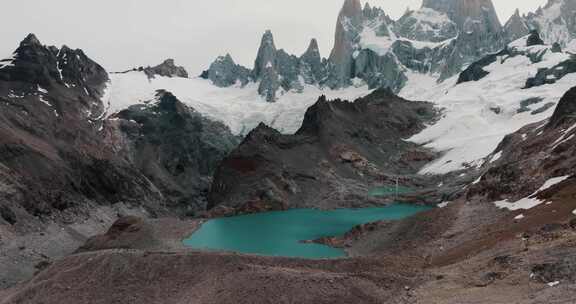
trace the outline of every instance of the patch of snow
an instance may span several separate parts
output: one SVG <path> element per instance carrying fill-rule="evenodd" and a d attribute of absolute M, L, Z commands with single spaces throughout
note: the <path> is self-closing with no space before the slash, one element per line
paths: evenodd
<path fill-rule="evenodd" d="M 552 178 L 545 182 L 543 186 L 531 195 L 518 201 L 512 203 L 507 201 L 499 201 L 494 203 L 497 207 L 503 209 L 507 209 L 511 211 L 522 210 L 528 210 L 541 204 L 545 202 L 534 197 L 539 194 L 539 193 L 548 189 L 568 179 L 571 176 L 564 176 L 560 177 Z"/>
<path fill-rule="evenodd" d="M 521 220 L 525 218 L 526 217 L 522 214 L 521 214 L 517 216 L 513 219 L 517 220 Z"/>
<path fill-rule="evenodd" d="M 495 162 L 501 158 L 503 153 L 503 151 L 499 151 L 499 152 L 493 155 L 489 162 L 491 162 L 489 163 Z"/>
<path fill-rule="evenodd" d="M 574 133 L 573 135 L 567 138 L 565 137 L 569 134 L 574 130 L 576 129 L 576 124 L 574 124 L 574 125 L 562 131 L 562 136 L 559 138 L 552 144 L 554 150 L 557 146 L 558 146 L 574 137 Z"/>
<path fill-rule="evenodd" d="M 448 206 L 450 206 L 448 205 L 452 203 L 450 202 L 443 202 L 439 204 L 438 205 L 439 208 L 444 208 Z"/>
<path fill-rule="evenodd" d="M 380 56 L 386 55 L 391 49 L 393 44 L 397 39 L 394 34 L 390 30 L 390 36 L 378 36 L 376 33 L 376 29 L 368 27 L 365 27 L 360 34 L 360 41 L 359 45 L 361 49 L 368 49 L 373 51 Z"/>
<path fill-rule="evenodd" d="M 44 94 L 47 94 L 48 92 L 47 90 L 43 88 L 39 85 L 38 84 L 37 89 L 38 91 Z"/>
<path fill-rule="evenodd" d="M 39 101 L 40 101 L 46 105 L 50 107 L 52 107 L 52 104 L 45 99 L 44 98 L 42 95 L 37 96 L 39 97 Z"/>
<path fill-rule="evenodd" d="M 478 184 L 481 180 L 483 176 L 478 177 L 472 184 L 474 184 L 472 185 Z"/>
<path fill-rule="evenodd" d="M 560 281 L 554 281 L 556 282 L 551 282 L 547 284 L 549 287 L 554 287 L 559 285 L 560 283 Z"/>

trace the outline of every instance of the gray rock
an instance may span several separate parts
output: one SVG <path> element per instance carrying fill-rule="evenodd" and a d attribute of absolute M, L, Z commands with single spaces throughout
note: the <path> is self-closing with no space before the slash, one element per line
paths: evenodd
<path fill-rule="evenodd" d="M 560 53 L 562 52 L 562 48 L 560 44 L 557 42 L 553 43 L 552 46 L 551 51 L 554 53 Z"/>
<path fill-rule="evenodd" d="M 544 45 L 544 41 L 541 39 L 539 34 L 537 30 L 532 30 L 530 33 L 530 35 L 527 40 L 527 46 L 542 45 Z"/>

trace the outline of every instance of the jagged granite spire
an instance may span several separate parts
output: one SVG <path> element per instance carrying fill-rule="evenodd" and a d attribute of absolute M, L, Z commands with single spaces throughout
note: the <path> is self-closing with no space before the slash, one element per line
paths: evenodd
<path fill-rule="evenodd" d="M 267 30 L 262 37 L 260 46 L 258 52 L 253 71 L 254 78 L 256 79 L 260 78 L 268 67 L 274 67 L 275 63 L 276 55 L 277 50 L 275 45 L 273 35 L 271 31 Z"/>
<path fill-rule="evenodd" d="M 509 19 L 504 26 L 504 31 L 507 37 L 512 41 L 516 40 L 529 34 L 530 32 L 530 28 L 527 22 L 520 14 L 519 8 L 515 12 Z"/>
<path fill-rule="evenodd" d="M 361 4 L 359 0 L 346 0 L 341 10 L 337 20 L 335 38 L 335 44 L 329 59 L 331 63 L 331 75 L 332 80 L 331 87 L 344 87 L 349 84 L 353 73 L 353 55 L 356 38 L 362 29 L 363 17 L 363 12 Z"/>
<path fill-rule="evenodd" d="M 280 83 L 278 73 L 276 70 L 276 64 L 277 50 L 274 42 L 273 33 L 268 29 L 264 34 L 261 40 L 261 44 L 259 48 L 253 71 L 252 72 L 252 77 L 256 80 L 260 80 L 260 84 L 258 90 L 259 94 L 265 97 L 267 102 L 274 102 L 276 99 L 276 91 L 280 88 Z"/>
<path fill-rule="evenodd" d="M 304 78 L 305 83 L 310 84 L 315 84 L 321 81 L 325 76 L 326 71 L 324 65 L 323 65 L 318 43 L 316 39 L 312 39 L 305 53 L 301 57 L 300 59 L 302 63 L 301 71 Z"/>

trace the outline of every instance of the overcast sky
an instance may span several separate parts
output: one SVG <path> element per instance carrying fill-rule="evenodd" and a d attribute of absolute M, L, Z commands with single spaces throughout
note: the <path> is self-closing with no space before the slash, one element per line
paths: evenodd
<path fill-rule="evenodd" d="M 323 57 L 328 55 L 332 46 L 336 19 L 344 0 L 127 0 L 4 0 L 0 22 L 0 57 L 8 56 L 27 33 L 34 32 L 44 44 L 59 46 L 65 44 L 74 48 L 82 48 L 91 57 L 110 71 L 117 71 L 141 65 L 154 65 L 169 57 L 176 59 L 177 63 L 186 67 L 192 75 L 197 75 L 217 56 L 229 52 L 236 61 L 248 67 L 252 66 L 263 30 L 269 29 L 273 31 L 277 47 L 285 49 L 292 53 L 299 55 L 305 50 L 311 37 L 318 39 Z M 503 24 L 518 6 L 523 14 L 544 5 L 548 0 L 493 0 Z M 381 7 L 394 18 L 401 16 L 407 7 L 419 8 L 422 0 L 368 0 L 372 4 Z"/>

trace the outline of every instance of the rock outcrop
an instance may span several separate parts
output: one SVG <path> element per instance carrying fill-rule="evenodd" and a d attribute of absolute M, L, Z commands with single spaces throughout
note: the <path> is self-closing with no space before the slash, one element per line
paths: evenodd
<path fill-rule="evenodd" d="M 541 39 L 539 34 L 537 30 L 532 30 L 530 33 L 530 34 L 527 39 L 527 46 L 544 45 L 544 41 Z"/>
<path fill-rule="evenodd" d="M 167 59 L 162 63 L 156 66 L 144 68 L 144 72 L 148 75 L 149 78 L 154 78 L 156 75 L 166 77 L 175 77 L 188 78 L 188 74 L 185 68 L 180 66 L 176 66 L 174 59 Z"/>

